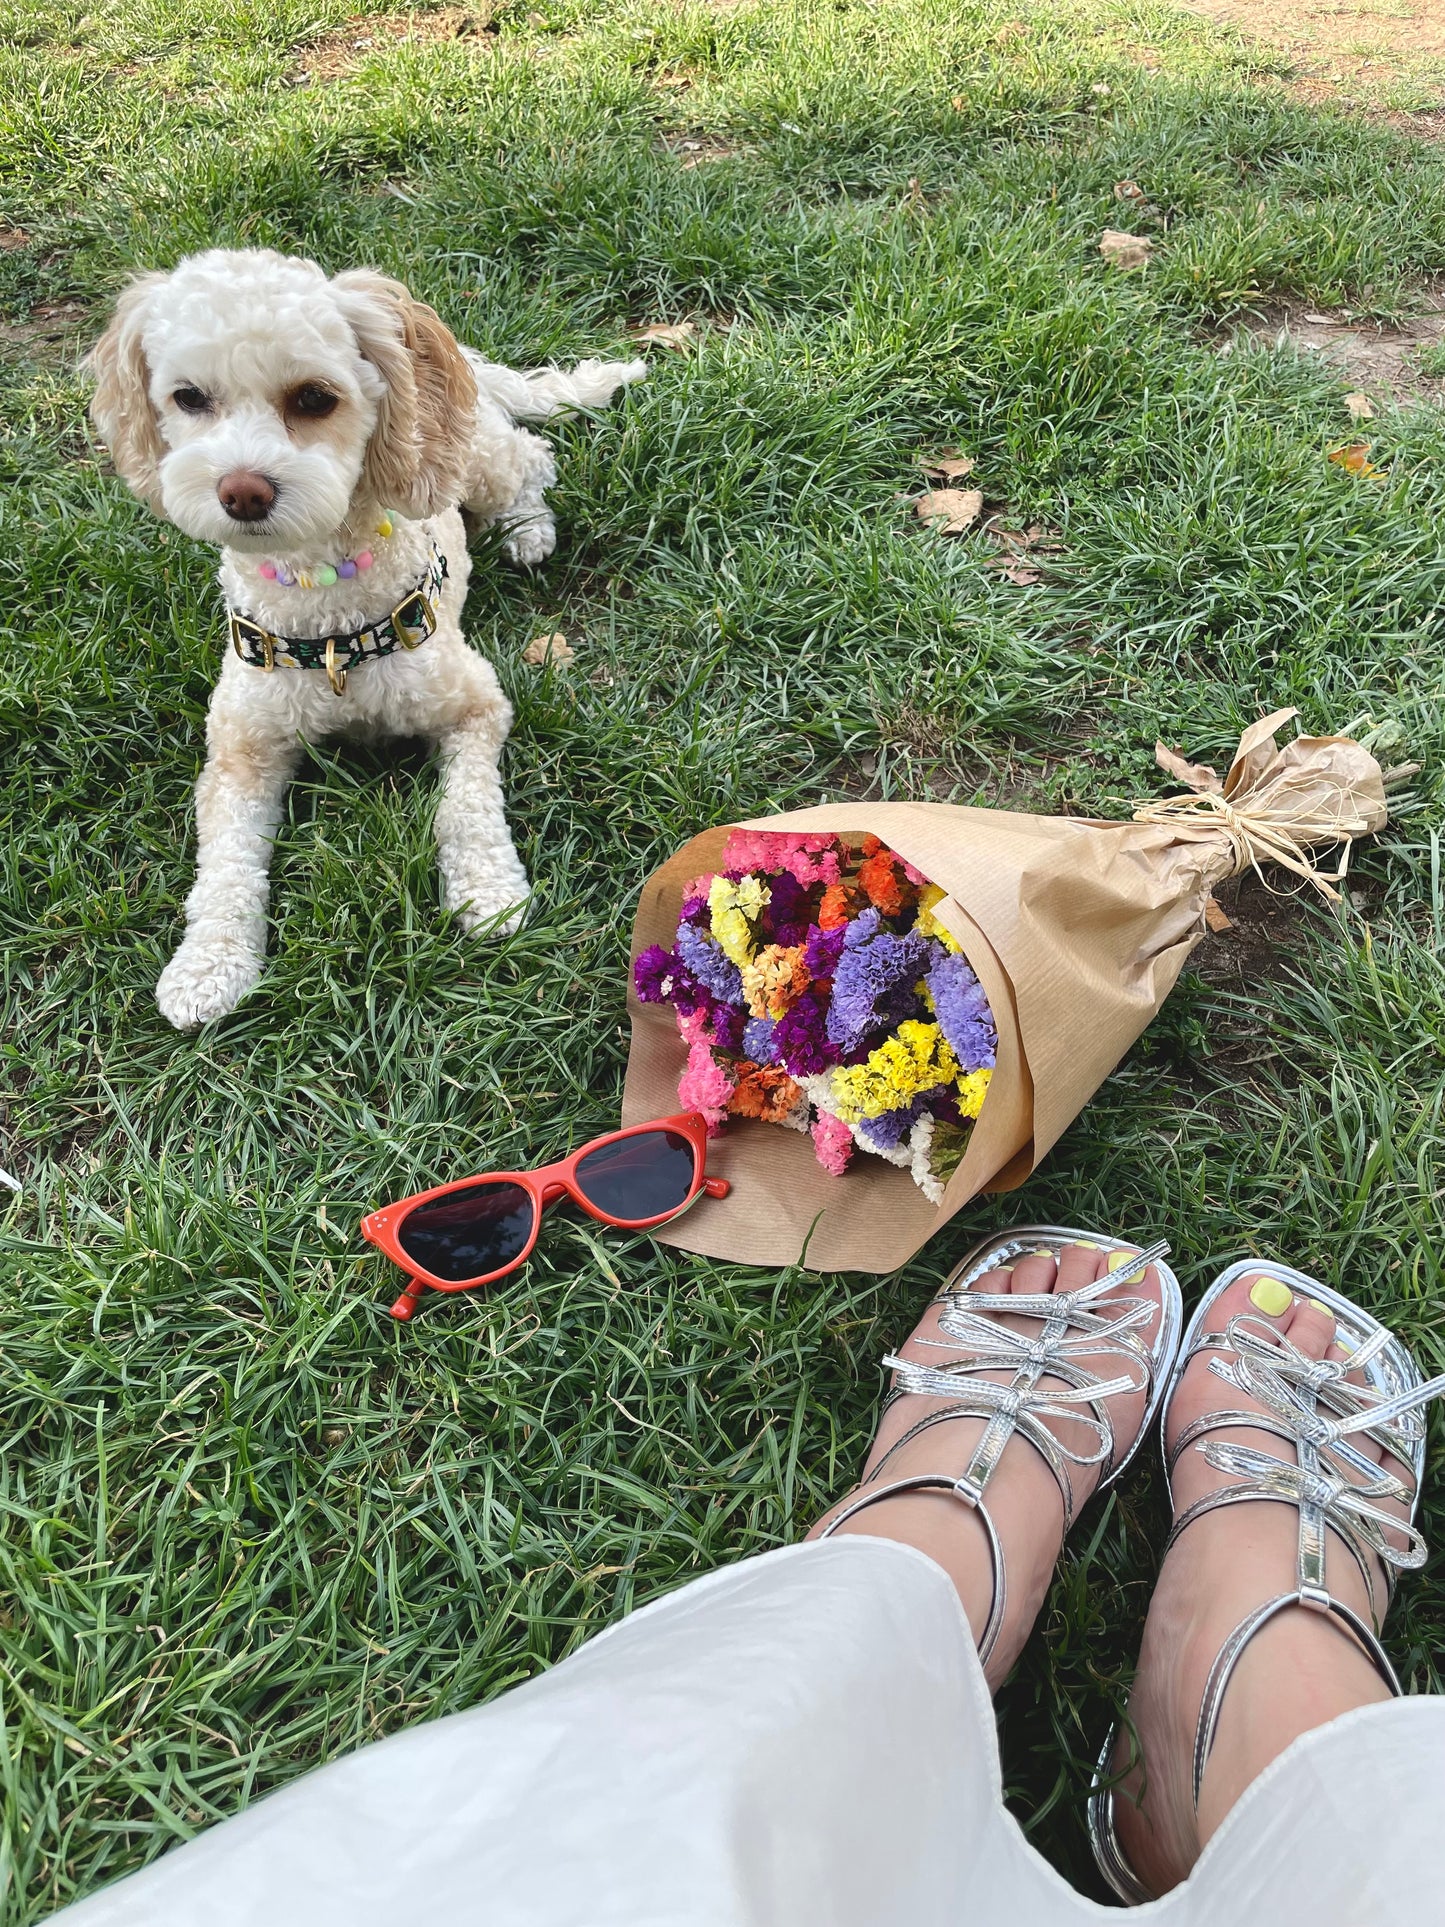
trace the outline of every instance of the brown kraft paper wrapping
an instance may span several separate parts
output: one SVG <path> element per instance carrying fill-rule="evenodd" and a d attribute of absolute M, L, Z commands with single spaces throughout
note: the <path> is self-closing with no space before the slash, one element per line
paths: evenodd
<path fill-rule="evenodd" d="M 967 1148 L 939 1206 L 928 1202 L 905 1171 L 861 1152 L 841 1177 L 819 1167 L 809 1135 L 752 1120 L 735 1120 L 710 1147 L 709 1171 L 732 1180 L 727 1200 L 703 1200 L 656 1237 L 679 1248 L 740 1263 L 886 1272 L 902 1265 L 973 1196 L 1018 1186 L 1053 1145 L 1155 1016 L 1205 929 L 1204 908 L 1216 883 L 1265 861 L 1278 862 L 1335 896 L 1307 852 L 1376 831 L 1388 821 L 1381 770 L 1364 747 L 1345 737 L 1298 738 L 1279 751 L 1274 734 L 1296 712 L 1286 709 L 1246 730 L 1226 781 L 1160 748 L 1159 762 L 1191 785 L 1191 793 L 1142 805 L 1131 822 L 1070 819 L 933 803 L 835 803 L 752 820 L 742 828 L 876 836 L 949 894 L 934 912 L 957 938 L 989 997 L 999 1032 L 998 1066 Z M 632 1039 L 623 1099 L 624 1124 L 673 1113 L 687 1054 L 669 1006 L 638 1004 L 628 974 Z M 652 943 L 672 947 L 685 883 L 717 868 L 729 829 L 723 826 L 697 835 L 644 884 L 634 924 L 631 957 Z"/>

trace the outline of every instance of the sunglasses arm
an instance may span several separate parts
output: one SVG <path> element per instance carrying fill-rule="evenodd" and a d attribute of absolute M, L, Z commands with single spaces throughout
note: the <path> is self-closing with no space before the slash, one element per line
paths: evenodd
<path fill-rule="evenodd" d="M 390 1308 L 390 1315 L 395 1319 L 402 1322 L 410 1321 L 416 1311 L 419 1299 L 428 1288 L 422 1280 L 412 1279 Z"/>

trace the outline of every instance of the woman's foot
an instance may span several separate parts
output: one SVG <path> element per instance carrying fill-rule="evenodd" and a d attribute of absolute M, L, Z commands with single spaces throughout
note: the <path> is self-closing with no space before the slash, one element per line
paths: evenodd
<path fill-rule="evenodd" d="M 1045 1596 L 1062 1543 L 1065 1513 L 1060 1488 L 1039 1450 L 1017 1433 L 1007 1444 L 988 1484 L 984 1500 L 999 1536 L 1008 1583 L 1005 1619 L 985 1670 L 995 1688 L 1016 1660 Z M 989 1622 L 994 1573 L 985 1529 L 974 1511 L 945 1490 L 921 1490 L 878 1501 L 840 1525 L 838 1532 L 895 1539 L 922 1549 L 948 1572 L 959 1592 L 976 1640 Z M 1118 1393 L 1101 1403 L 1113 1432 L 1113 1454 L 1105 1464 L 1066 1464 L 1075 1513 L 1110 1467 L 1122 1460 L 1137 1439 L 1148 1401 L 1142 1362 L 1122 1348 L 1103 1348 L 1076 1361 L 1100 1381 L 1129 1376 L 1139 1381 L 1140 1391 Z M 977 1280 L 979 1292 L 1035 1294 L 1072 1291 L 1096 1281 L 1135 1255 L 1076 1243 L 1058 1254 L 1032 1253 Z M 987 1422 L 979 1418 L 959 1418 L 932 1425 L 893 1453 L 879 1475 L 879 1484 L 924 1474 L 962 1475 Z M 860 1485 L 814 1526 L 808 1538 L 819 1538 L 834 1514 L 860 1495 L 878 1464 L 915 1424 L 944 1408 L 947 1401 L 915 1393 L 898 1399 L 884 1415 Z M 943 1366 L 969 1349 L 938 1330 L 945 1304 L 934 1303 L 899 1354 L 922 1365 Z M 1152 1348 L 1162 1317 L 1159 1277 L 1152 1267 L 1094 1303 L 1093 1309 L 1109 1318 L 1115 1299 L 1149 1300 L 1155 1314 L 1132 1331 L 1146 1352 Z M 1065 1416 L 1044 1421 L 1065 1448 L 1086 1456 L 1098 1451 L 1098 1433 L 1080 1420 Z M 1037 1319 L 999 1315 L 999 1322 L 1033 1339 L 1044 1329 Z M 1015 1374 L 1007 1369 L 973 1375 L 1008 1385 Z M 1070 1389 L 1060 1377 L 1042 1378 L 1041 1389 Z M 958 1379 L 958 1397 L 966 1398 L 969 1379 Z"/>
<path fill-rule="evenodd" d="M 1283 1611 L 1261 1629 L 1245 1648 L 1227 1687 L 1195 1814 L 1192 1786 L 1195 1733 L 1208 1675 L 1229 1634 L 1260 1605 L 1296 1587 L 1299 1514 L 1293 1505 L 1262 1501 L 1232 1504 L 1202 1515 L 1188 1527 L 1165 1560 L 1151 1603 L 1129 1710 L 1140 1763 L 1114 1794 L 1114 1825 L 1126 1859 L 1147 1890 L 1160 1895 L 1186 1877 L 1204 1845 L 1248 1784 L 1298 1736 L 1360 1705 L 1390 1697 L 1372 1662 L 1337 1618 L 1303 1608 Z M 1223 1330 L 1233 1316 L 1246 1315 L 1285 1334 L 1309 1358 L 1342 1357 L 1331 1312 L 1260 1269 L 1239 1278 L 1213 1307 L 1205 1329 Z M 1257 1400 L 1210 1373 L 1209 1359 L 1230 1360 L 1233 1352 L 1209 1351 L 1191 1361 L 1168 1407 L 1168 1447 L 1194 1419 L 1219 1410 L 1264 1410 Z M 1326 1584 L 1333 1597 L 1372 1624 L 1372 1604 L 1359 1568 L 1342 1540 L 1327 1532 Z M 1214 1467 L 1191 1445 L 1180 1456 L 1171 1478 L 1176 1518 L 1205 1493 L 1239 1481 Z M 1209 1440 L 1247 1445 L 1293 1463 L 1297 1455 L 1286 1441 L 1263 1429 L 1235 1427 L 1209 1432 Z M 1414 1474 L 1361 1433 L 1351 1442 L 1409 1487 Z M 1380 1564 L 1371 1560 L 1375 1597 L 1382 1605 L 1388 1590 Z M 1121 1737 L 1116 1766 L 1128 1757 L 1129 1740 Z M 1382 1508 L 1404 1514 L 1405 1508 L 1381 1499 Z"/>

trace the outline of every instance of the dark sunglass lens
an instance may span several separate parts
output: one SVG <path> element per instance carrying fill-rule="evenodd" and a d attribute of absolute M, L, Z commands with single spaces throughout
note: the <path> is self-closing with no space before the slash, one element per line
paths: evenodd
<path fill-rule="evenodd" d="M 531 1194 L 515 1183 L 482 1181 L 416 1206 L 400 1223 L 396 1235 L 402 1250 L 421 1268 L 443 1281 L 460 1283 L 492 1273 L 517 1257 L 525 1246 L 533 1228 L 534 1210 Z"/>
<path fill-rule="evenodd" d="M 695 1152 L 689 1140 L 677 1132 L 659 1130 L 641 1133 L 602 1145 L 582 1158 L 576 1169 L 577 1186 L 590 1202 L 615 1219 L 639 1221 L 660 1217 L 682 1206 L 692 1189 L 695 1171 Z"/>

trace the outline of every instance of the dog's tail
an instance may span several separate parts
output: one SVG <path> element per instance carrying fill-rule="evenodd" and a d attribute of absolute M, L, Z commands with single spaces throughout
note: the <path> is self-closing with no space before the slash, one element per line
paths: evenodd
<path fill-rule="evenodd" d="M 576 410 L 599 408 L 609 403 L 620 387 L 645 379 L 648 371 L 645 361 L 611 362 L 588 358 L 568 370 L 551 367 L 522 373 L 489 362 L 474 367 L 479 385 L 517 420 L 539 420 Z"/>

